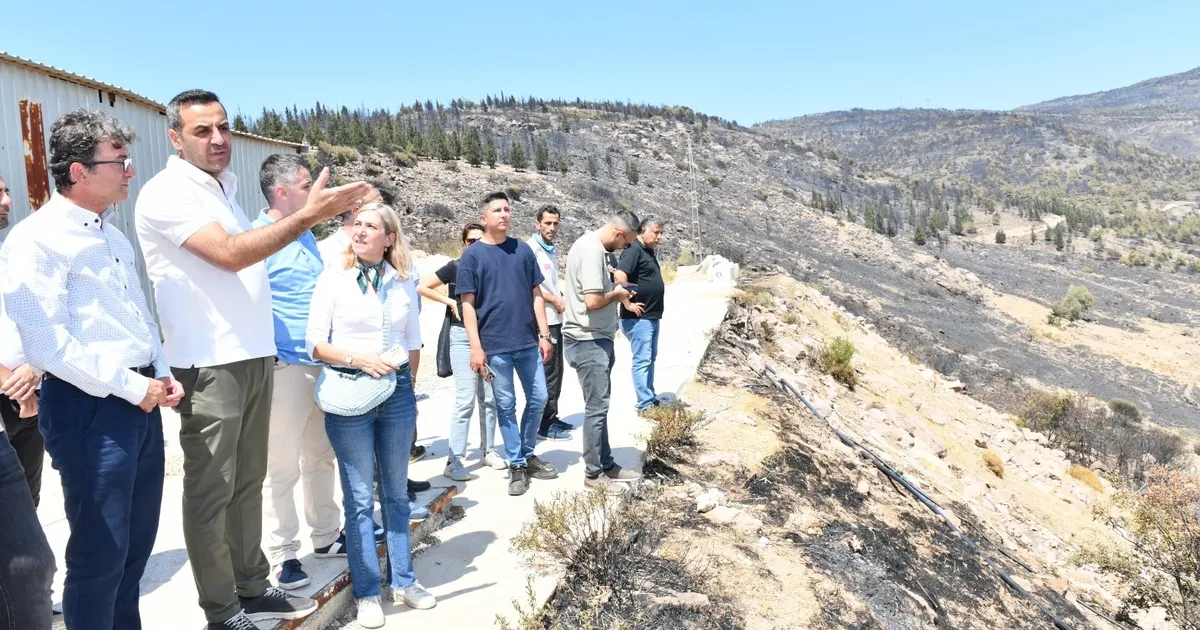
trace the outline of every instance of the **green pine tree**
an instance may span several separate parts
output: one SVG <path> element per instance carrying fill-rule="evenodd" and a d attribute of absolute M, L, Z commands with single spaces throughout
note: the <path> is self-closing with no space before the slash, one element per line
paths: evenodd
<path fill-rule="evenodd" d="M 474 127 L 469 127 L 463 136 L 462 149 L 462 153 L 467 162 L 473 166 L 479 166 L 483 160 L 483 148 L 480 144 L 480 141 L 478 129 Z"/>
<path fill-rule="evenodd" d="M 484 146 L 483 153 L 483 157 L 484 161 L 490 168 L 494 169 L 498 159 L 498 153 L 493 138 L 489 135 Z"/>
<path fill-rule="evenodd" d="M 523 145 L 515 140 L 511 140 L 508 152 L 508 164 L 518 171 L 524 171 L 527 167 L 527 154 Z"/>
<path fill-rule="evenodd" d="M 626 163 L 626 177 L 631 185 L 637 185 L 640 178 L 636 162 L 632 160 L 628 160 Z"/>
<path fill-rule="evenodd" d="M 568 171 L 568 163 L 566 159 L 562 155 L 558 155 L 555 159 L 555 165 L 556 169 L 561 173 L 559 174 L 565 175 Z"/>
<path fill-rule="evenodd" d="M 544 173 L 548 171 L 550 167 L 550 160 L 548 147 L 543 139 L 538 139 L 535 143 L 534 163 L 536 170 L 540 173 Z"/>

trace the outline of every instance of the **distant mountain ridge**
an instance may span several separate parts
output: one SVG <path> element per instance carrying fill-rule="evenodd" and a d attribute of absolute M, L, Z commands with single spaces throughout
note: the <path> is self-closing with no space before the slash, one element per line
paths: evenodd
<path fill-rule="evenodd" d="M 1017 108 L 1018 111 L 1058 113 L 1122 113 L 1114 110 L 1122 110 L 1126 113 L 1134 113 L 1128 110 L 1148 110 L 1189 111 L 1200 110 L 1200 66 L 1184 72 L 1150 79 L 1124 87 L 1088 94 L 1062 97 Z"/>

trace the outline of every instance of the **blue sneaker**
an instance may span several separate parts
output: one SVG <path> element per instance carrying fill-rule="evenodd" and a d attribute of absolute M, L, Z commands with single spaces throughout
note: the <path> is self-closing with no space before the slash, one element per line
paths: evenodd
<path fill-rule="evenodd" d="M 428 518 L 429 514 L 429 510 L 425 507 L 410 502 L 410 521 L 417 522 L 421 522 Z"/>
<path fill-rule="evenodd" d="M 276 572 L 276 576 L 279 587 L 286 590 L 291 590 L 303 587 L 310 584 L 310 578 L 302 569 L 301 563 L 295 559 L 285 561 L 281 564 Z"/>
<path fill-rule="evenodd" d="M 343 530 L 335 541 L 329 545 L 321 548 L 314 549 L 314 556 L 318 558 L 343 558 L 347 557 L 345 532 Z"/>
<path fill-rule="evenodd" d="M 545 434 L 538 432 L 537 437 L 538 441 L 567 441 L 572 438 L 571 431 L 572 426 L 559 422 L 551 425 Z"/>

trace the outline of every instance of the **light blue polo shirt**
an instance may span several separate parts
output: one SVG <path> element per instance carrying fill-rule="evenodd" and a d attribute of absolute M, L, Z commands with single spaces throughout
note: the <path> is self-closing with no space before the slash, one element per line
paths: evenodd
<path fill-rule="evenodd" d="M 289 364 L 319 365 L 308 356 L 305 348 L 305 330 L 307 326 L 311 298 L 319 276 L 324 268 L 315 238 L 310 231 L 305 231 L 300 237 L 265 260 L 270 285 L 277 357 L 281 362 Z M 264 209 L 252 224 L 254 228 L 265 226 L 274 222 Z"/>

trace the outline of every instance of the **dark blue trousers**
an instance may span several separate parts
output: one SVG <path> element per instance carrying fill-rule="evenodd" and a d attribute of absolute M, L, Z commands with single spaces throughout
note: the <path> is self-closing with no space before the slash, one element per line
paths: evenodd
<path fill-rule="evenodd" d="M 165 458 L 161 416 L 158 408 L 148 413 L 118 397 L 96 398 L 61 380 L 53 379 L 44 381 L 40 401 L 40 426 L 53 467 L 59 472 L 63 488 L 66 517 L 71 530 L 65 556 L 66 571 L 63 592 L 63 610 L 67 627 L 73 630 L 140 630 L 139 583 L 156 539 L 162 496 Z"/>

